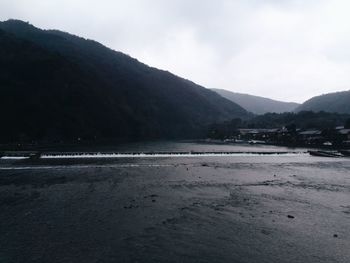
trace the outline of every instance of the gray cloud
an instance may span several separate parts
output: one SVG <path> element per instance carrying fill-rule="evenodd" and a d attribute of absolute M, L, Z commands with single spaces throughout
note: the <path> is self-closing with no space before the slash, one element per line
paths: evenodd
<path fill-rule="evenodd" d="M 11 18 L 22 19 L 42 28 L 56 28 L 99 41 L 112 48 L 129 54 L 150 65 L 171 71 L 176 74 L 192 80 L 208 88 L 222 88 L 234 91 L 260 95 L 282 100 L 302 102 L 312 96 L 328 92 L 350 89 L 350 53 L 347 48 L 350 41 L 350 20 L 348 13 L 350 2 L 346 0 L 312 0 L 308 1 L 290 0 L 216 0 L 169 1 L 161 0 L 101 0 L 97 1 L 87 0 L 0 0 L 0 20 Z"/>

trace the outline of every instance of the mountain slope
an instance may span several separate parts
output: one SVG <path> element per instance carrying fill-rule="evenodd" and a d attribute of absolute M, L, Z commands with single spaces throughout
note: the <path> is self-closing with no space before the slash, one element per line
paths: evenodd
<path fill-rule="evenodd" d="M 221 89 L 211 89 L 216 92 L 223 97 L 228 99 L 235 103 L 236 103 L 248 111 L 257 114 L 264 114 L 269 112 L 274 113 L 292 112 L 299 104 L 291 102 L 286 102 L 278 101 L 262 97 L 245 94 L 237 93 Z"/>
<path fill-rule="evenodd" d="M 326 94 L 319 96 L 314 97 L 305 102 L 296 109 L 296 111 L 312 111 L 316 112 L 323 111 L 328 112 L 345 113 L 350 114 L 350 91 L 345 91 L 343 92 L 339 92 Z"/>
<path fill-rule="evenodd" d="M 122 53 L 111 50 L 96 42 L 58 31 L 42 30 L 22 21 L 11 20 L 0 23 L 0 72 L 1 112 L 9 112 L 1 119 L 3 129 L 0 130 L 0 141 L 15 141 L 20 139 L 41 140 L 56 140 L 80 138 L 110 138 L 133 139 L 168 138 L 187 138 L 203 134 L 206 125 L 213 122 L 227 120 L 237 117 L 246 117 L 247 113 L 243 108 L 211 91 L 165 71 L 152 68 Z"/>

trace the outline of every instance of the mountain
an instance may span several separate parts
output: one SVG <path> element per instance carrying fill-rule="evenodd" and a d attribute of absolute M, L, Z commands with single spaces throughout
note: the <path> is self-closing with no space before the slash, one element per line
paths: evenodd
<path fill-rule="evenodd" d="M 211 91 L 192 82 L 165 71 L 150 67 L 127 55 L 110 49 L 97 42 L 55 30 L 42 30 L 22 21 L 10 20 L 0 23 L 0 105 L 1 117 L 0 141 L 4 142 L 22 140 L 31 140 L 38 141 L 45 140 L 104 139 L 108 138 L 128 140 L 170 138 L 189 138 L 203 135 L 208 124 L 239 117 L 244 118 L 249 115 L 243 108 Z"/>
<path fill-rule="evenodd" d="M 228 99 L 235 103 L 236 103 L 248 111 L 257 114 L 264 114 L 269 112 L 273 113 L 277 113 L 290 112 L 300 105 L 292 102 L 286 102 L 278 101 L 262 97 L 245 94 L 237 93 L 221 89 L 211 89 L 216 92 L 223 97 Z"/>
<path fill-rule="evenodd" d="M 297 112 L 302 111 L 312 111 L 316 112 L 323 111 L 327 112 L 344 113 L 350 114 L 350 91 L 342 91 L 344 92 L 339 92 L 326 94 L 319 96 L 314 97 L 305 102 L 296 109 Z"/>

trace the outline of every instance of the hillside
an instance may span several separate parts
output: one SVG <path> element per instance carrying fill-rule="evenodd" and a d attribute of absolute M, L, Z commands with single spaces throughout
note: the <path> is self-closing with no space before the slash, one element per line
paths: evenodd
<path fill-rule="evenodd" d="M 245 118 L 248 114 L 243 108 L 207 89 L 167 72 L 150 67 L 122 53 L 111 50 L 96 42 L 55 30 L 42 30 L 22 21 L 10 20 L 0 23 L 0 90 L 2 95 L 0 99 L 0 111 L 6 112 L 1 121 L 3 129 L 0 130 L 0 141 L 4 142 L 22 140 L 70 140 L 78 138 L 87 139 L 113 138 L 130 140 L 137 139 L 186 138 L 200 136 L 205 133 L 206 125 L 214 122 L 227 120 L 238 117 Z"/>
<path fill-rule="evenodd" d="M 296 109 L 296 111 L 312 111 L 316 112 L 323 111 L 328 112 L 345 113 L 350 114 L 350 91 L 345 91 L 343 92 L 339 92 L 326 94 L 319 96 L 314 97 L 305 102 Z"/>
<path fill-rule="evenodd" d="M 269 112 L 273 113 L 277 113 L 290 112 L 300 105 L 292 102 L 286 102 L 278 101 L 262 97 L 245 94 L 237 93 L 221 89 L 211 89 L 216 92 L 223 97 L 228 99 L 235 103 L 236 103 L 248 111 L 257 114 L 264 114 Z"/>

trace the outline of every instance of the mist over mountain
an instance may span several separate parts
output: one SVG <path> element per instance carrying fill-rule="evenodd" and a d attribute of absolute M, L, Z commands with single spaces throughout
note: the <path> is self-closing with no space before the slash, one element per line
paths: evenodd
<path fill-rule="evenodd" d="M 89 139 L 110 138 L 129 139 L 190 138 L 205 135 L 207 124 L 228 120 L 239 117 L 244 118 L 249 115 L 243 108 L 211 91 L 192 82 L 174 75 L 169 72 L 150 67 L 123 53 L 114 51 L 96 42 L 55 30 L 42 30 L 22 21 L 10 20 L 0 23 L 0 89 L 1 93 L 0 102 L 1 117 L 0 141 L 35 140 L 69 140 L 78 138 Z"/>
<path fill-rule="evenodd" d="M 236 103 L 248 111 L 259 115 L 271 112 L 272 113 L 276 113 L 291 112 L 295 110 L 300 104 L 292 102 L 286 102 L 278 101 L 267 98 L 245 94 L 233 92 L 221 89 L 211 89 L 216 92 L 223 97 L 228 99 L 235 103 Z"/>
<path fill-rule="evenodd" d="M 342 91 L 344 92 L 339 92 L 326 94 L 314 97 L 308 100 L 301 105 L 296 109 L 297 112 L 302 111 L 312 111 L 317 112 L 321 111 L 339 113 L 345 113 L 349 114 L 350 112 L 350 91 Z"/>

